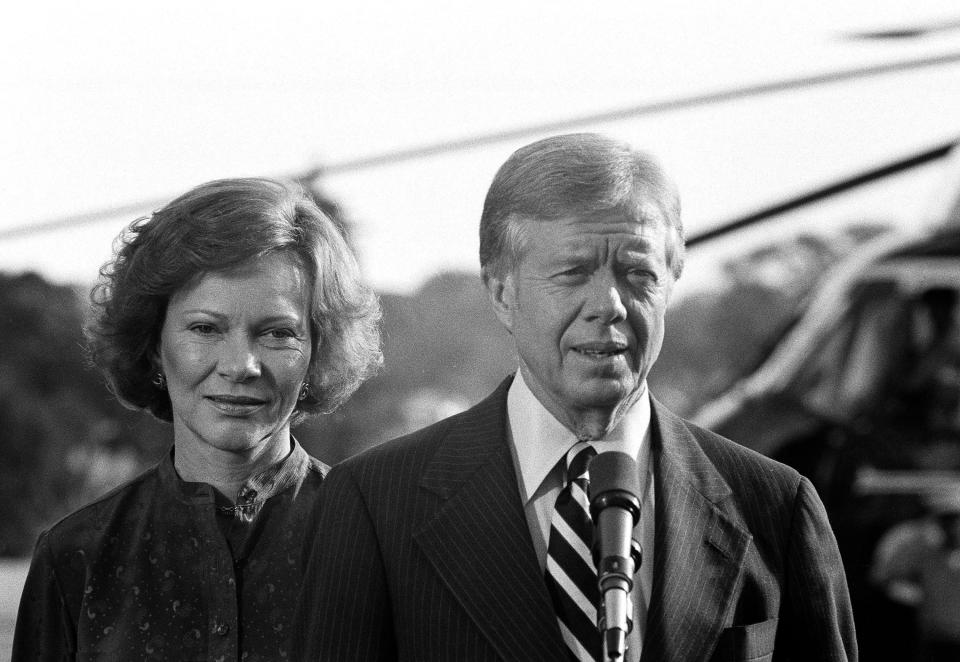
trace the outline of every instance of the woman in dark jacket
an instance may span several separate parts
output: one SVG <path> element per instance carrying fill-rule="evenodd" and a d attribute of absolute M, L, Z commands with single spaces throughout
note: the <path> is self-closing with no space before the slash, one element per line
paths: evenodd
<path fill-rule="evenodd" d="M 264 178 L 213 181 L 191 190 L 148 218 L 132 223 L 93 291 L 94 317 L 88 327 L 91 355 L 118 399 L 173 424 L 173 447 L 158 465 L 54 525 L 39 537 L 21 601 L 13 649 L 13 660 L 280 660 L 287 657 L 289 626 L 300 583 L 303 525 L 327 467 L 307 454 L 290 434 L 290 426 L 311 413 L 332 411 L 379 365 L 379 306 L 373 292 L 360 281 L 357 263 L 334 223 L 298 188 Z"/>

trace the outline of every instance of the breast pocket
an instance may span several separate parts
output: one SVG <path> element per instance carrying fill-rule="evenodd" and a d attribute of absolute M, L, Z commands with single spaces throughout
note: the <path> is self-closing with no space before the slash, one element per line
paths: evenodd
<path fill-rule="evenodd" d="M 711 662 L 769 662 L 772 658 L 777 628 L 778 619 L 774 618 L 769 620 L 753 624 L 729 627 L 722 631 L 714 654 Z"/>

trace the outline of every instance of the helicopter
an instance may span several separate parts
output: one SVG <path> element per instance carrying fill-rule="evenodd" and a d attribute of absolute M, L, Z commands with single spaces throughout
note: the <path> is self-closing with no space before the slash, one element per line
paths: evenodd
<path fill-rule="evenodd" d="M 812 480 L 830 516 L 847 572 L 864 659 L 908 659 L 912 638 L 904 635 L 913 621 L 911 609 L 892 600 L 869 579 L 879 540 L 897 524 L 924 517 L 927 497 L 939 491 L 960 486 L 960 148 L 951 148 L 944 186 L 931 201 L 930 222 L 918 230 L 881 235 L 862 247 L 825 277 L 806 308 L 761 366 L 693 414 L 695 422 L 793 467 Z"/>

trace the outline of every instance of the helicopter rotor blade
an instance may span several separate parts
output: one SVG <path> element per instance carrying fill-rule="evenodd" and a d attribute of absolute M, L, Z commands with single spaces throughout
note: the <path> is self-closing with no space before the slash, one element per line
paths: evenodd
<path fill-rule="evenodd" d="M 946 157 L 959 142 L 951 141 L 931 147 L 920 152 L 908 155 L 866 170 L 851 174 L 832 182 L 796 195 L 739 217 L 719 223 L 709 230 L 690 236 L 685 242 L 688 247 L 712 240 L 741 229 L 862 186 L 906 171 Z"/>
<path fill-rule="evenodd" d="M 846 33 L 842 36 L 848 39 L 875 40 L 916 39 L 938 33 L 947 32 L 960 29 L 960 19 L 949 20 L 909 25 L 894 26 L 883 28 Z"/>

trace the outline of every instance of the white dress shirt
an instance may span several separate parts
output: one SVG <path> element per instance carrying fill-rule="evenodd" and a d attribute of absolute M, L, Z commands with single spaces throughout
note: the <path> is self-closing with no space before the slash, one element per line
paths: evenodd
<path fill-rule="evenodd" d="M 529 389 L 518 370 L 508 393 L 507 407 L 512 453 L 525 514 L 541 569 L 545 569 L 551 519 L 556 499 L 563 486 L 564 468 L 561 463 L 567 452 L 578 440 L 574 434 L 549 413 Z M 611 432 L 604 438 L 591 443 L 598 452 L 617 451 L 626 453 L 636 460 L 640 471 L 641 499 L 641 517 L 634 530 L 635 538 L 642 544 L 643 557 L 632 593 L 634 604 L 634 627 L 628 639 L 628 660 L 639 659 L 653 579 L 654 523 L 654 486 L 650 448 L 650 400 L 644 384 L 644 392 Z"/>

